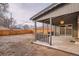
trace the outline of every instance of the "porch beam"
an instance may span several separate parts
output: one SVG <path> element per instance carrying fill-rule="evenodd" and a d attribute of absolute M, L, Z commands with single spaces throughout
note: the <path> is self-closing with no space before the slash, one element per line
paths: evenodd
<path fill-rule="evenodd" d="M 50 43 L 49 41 L 50 45 L 52 45 L 52 18 L 50 18 L 50 41 L 49 39 Z"/>

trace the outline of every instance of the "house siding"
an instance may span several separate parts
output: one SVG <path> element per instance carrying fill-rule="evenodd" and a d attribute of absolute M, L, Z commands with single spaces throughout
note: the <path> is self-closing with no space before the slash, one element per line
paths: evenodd
<path fill-rule="evenodd" d="M 35 20 L 37 20 L 37 21 L 46 19 L 51 17 L 55 17 L 59 16 L 70 13 L 77 12 L 79 11 L 79 4 L 77 3 L 70 3 L 72 4 L 67 4 L 59 7 L 53 11 L 53 10 L 50 12 L 42 16 Z"/>

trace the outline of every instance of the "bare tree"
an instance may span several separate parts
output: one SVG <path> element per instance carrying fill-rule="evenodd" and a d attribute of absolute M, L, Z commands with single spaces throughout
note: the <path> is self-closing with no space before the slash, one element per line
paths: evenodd
<path fill-rule="evenodd" d="M 9 6 L 8 3 L 0 3 L 0 17 L 5 17 L 6 13 L 9 11 L 7 10 Z"/>
<path fill-rule="evenodd" d="M 10 18 L 6 15 L 10 12 L 8 10 L 9 4 L 8 3 L 0 3 L 0 26 L 3 26 L 9 28 L 13 27 L 15 23 L 14 19 L 12 17 L 12 12 L 10 15 L 11 17 Z"/>
<path fill-rule="evenodd" d="M 5 20 L 6 14 L 8 11 L 7 12 L 8 4 L 7 3 L 0 3 L 0 25 L 2 26 L 6 26 L 4 24 L 6 20 L 6 18 Z"/>

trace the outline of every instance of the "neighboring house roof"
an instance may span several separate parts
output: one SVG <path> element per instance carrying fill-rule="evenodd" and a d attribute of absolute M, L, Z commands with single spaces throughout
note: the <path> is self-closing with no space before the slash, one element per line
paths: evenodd
<path fill-rule="evenodd" d="M 30 20 L 33 20 L 43 14 L 56 7 L 61 4 L 64 4 L 62 3 L 54 3 L 52 4 L 38 13 L 31 17 Z"/>

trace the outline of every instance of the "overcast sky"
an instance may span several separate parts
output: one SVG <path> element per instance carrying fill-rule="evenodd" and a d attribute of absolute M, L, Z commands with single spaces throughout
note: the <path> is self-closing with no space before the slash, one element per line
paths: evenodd
<path fill-rule="evenodd" d="M 30 16 L 31 18 L 32 16 L 40 11 L 50 5 L 49 3 L 10 3 L 9 6 L 9 11 L 12 12 L 13 17 L 17 22 L 17 24 L 24 24 L 25 22 L 30 24 L 29 25 L 31 24 L 32 26 L 33 22 L 29 20 Z"/>

